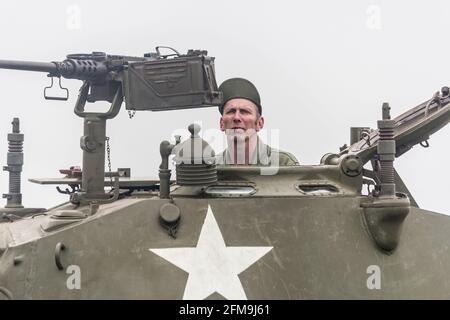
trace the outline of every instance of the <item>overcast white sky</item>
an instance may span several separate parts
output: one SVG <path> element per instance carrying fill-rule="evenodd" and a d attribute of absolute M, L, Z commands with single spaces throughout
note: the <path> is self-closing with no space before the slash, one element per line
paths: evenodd
<path fill-rule="evenodd" d="M 180 1 L 41 1 L 0 2 L 0 59 L 15 59 L 45 61 L 60 61 L 69 53 L 101 51 L 113 54 L 138 55 L 152 51 L 157 44 L 171 46 L 182 52 L 192 49 L 205 49 L 216 58 L 216 73 L 218 82 L 237 76 L 250 79 L 260 90 L 267 129 L 279 129 L 280 147 L 295 154 L 303 164 L 317 164 L 324 153 L 338 151 L 339 146 L 348 143 L 351 126 L 374 126 L 381 115 L 381 105 L 385 100 L 391 104 L 393 117 L 430 98 L 443 85 L 450 85 L 448 31 L 450 27 L 450 2 L 442 1 L 310 1 Z M 82 120 L 73 114 L 73 107 L 80 82 L 75 80 L 63 81 L 72 93 L 69 102 L 44 101 L 41 90 L 49 83 L 46 74 L 0 70 L 0 85 L 2 92 L 0 131 L 0 163 L 6 166 L 7 136 L 13 116 L 20 117 L 22 130 L 25 135 L 25 158 L 24 177 L 58 177 L 58 169 L 81 164 L 79 141 L 82 131 Z M 159 162 L 159 143 L 193 122 L 200 121 L 205 129 L 217 128 L 219 115 L 215 108 L 160 113 L 140 112 L 131 121 L 124 109 L 107 127 L 111 142 L 113 167 L 131 167 L 133 176 L 157 176 Z M 430 138 L 430 149 L 416 147 L 396 161 L 396 167 L 411 190 L 420 206 L 438 212 L 450 214 L 449 159 L 450 125 Z M 49 207 L 67 199 L 52 188 L 34 185 L 23 180 L 24 205 Z M 0 173 L 0 193 L 7 193 L 8 174 Z"/>

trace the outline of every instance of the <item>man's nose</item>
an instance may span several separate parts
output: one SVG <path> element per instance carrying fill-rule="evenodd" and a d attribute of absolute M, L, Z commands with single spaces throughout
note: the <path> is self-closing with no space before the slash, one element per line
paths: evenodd
<path fill-rule="evenodd" d="M 238 111 L 234 113 L 233 117 L 233 121 L 236 122 L 240 122 L 242 121 L 240 112 Z"/>

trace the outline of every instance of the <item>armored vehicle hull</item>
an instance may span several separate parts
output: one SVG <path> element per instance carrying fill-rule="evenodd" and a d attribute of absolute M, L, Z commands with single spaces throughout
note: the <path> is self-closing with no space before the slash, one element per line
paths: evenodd
<path fill-rule="evenodd" d="M 370 196 L 355 196 L 357 190 L 350 187 L 355 178 L 339 183 L 331 173 L 337 174 L 337 167 L 329 166 L 314 167 L 300 166 L 295 168 L 281 168 L 277 176 L 255 176 L 255 168 L 240 170 L 238 178 L 256 191 L 249 195 L 229 195 L 226 190 L 215 196 L 196 196 L 191 188 L 173 187 L 173 200 L 161 199 L 151 192 L 128 196 L 111 203 L 97 207 L 66 204 L 49 211 L 45 214 L 0 224 L 0 290 L 3 298 L 32 299 L 293 299 L 450 299 L 450 282 L 445 281 L 450 265 L 450 249 L 448 239 L 450 231 L 450 217 L 412 207 L 404 221 L 398 245 L 394 251 L 381 250 L 374 237 L 364 204 L 370 200 Z M 309 180 L 311 186 L 321 176 L 321 184 L 335 185 L 338 194 L 319 193 L 308 195 L 298 189 L 298 183 L 306 184 L 306 172 L 317 171 Z M 161 222 L 166 204 L 179 209 L 180 219 L 175 233 L 170 233 Z M 282 180 L 284 187 L 272 188 L 274 179 Z"/>

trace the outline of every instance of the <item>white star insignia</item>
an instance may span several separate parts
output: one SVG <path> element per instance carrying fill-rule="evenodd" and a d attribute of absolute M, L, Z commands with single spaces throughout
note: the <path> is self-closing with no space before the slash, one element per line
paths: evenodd
<path fill-rule="evenodd" d="M 196 247 L 173 248 L 157 249 L 148 249 L 152 252 L 165 259 L 185 271 L 189 273 L 183 297 L 185 300 L 189 299 L 196 300 L 203 299 L 215 292 L 217 292 L 227 299 L 239 300 L 243 300 L 247 299 L 246 295 L 238 275 L 270 251 L 274 247 L 228 247 L 226 246 L 221 233 L 210 206 L 208 206 L 207 214 Z"/>

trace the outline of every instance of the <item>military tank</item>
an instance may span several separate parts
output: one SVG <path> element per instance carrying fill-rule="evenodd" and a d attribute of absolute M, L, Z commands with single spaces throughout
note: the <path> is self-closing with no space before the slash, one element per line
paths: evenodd
<path fill-rule="evenodd" d="M 128 111 L 160 111 L 219 106 L 223 97 L 215 81 L 214 60 L 203 50 L 191 50 L 186 54 L 162 55 L 157 47 L 157 51 L 140 58 L 100 53 L 68 55 L 66 61 L 46 63 L 0 60 L 0 68 L 45 72 L 61 86 L 61 78 L 83 80 L 74 113 L 84 121 L 84 131 L 80 141 L 83 157 L 82 166 L 61 171 L 62 177 L 29 179 L 34 183 L 57 186 L 58 191 L 67 194 L 68 201 L 49 209 L 23 207 L 20 188 L 23 159 L 23 139 L 19 119 L 12 119 L 6 170 L 9 175 L 9 193 L 5 194 L 7 204 L 0 211 L 0 299 L 233 299 L 450 299 L 450 283 L 445 280 L 450 264 L 450 217 L 420 208 L 394 168 L 394 160 L 418 144 L 426 146 L 430 135 L 447 125 L 450 119 L 450 90 L 445 86 L 430 99 L 392 119 L 389 104 L 383 104 L 377 128 L 351 127 L 350 144 L 342 146 L 339 152 L 325 154 L 318 165 L 274 166 L 218 165 L 212 147 L 202 139 L 200 125 L 186 123 L 191 137 L 183 141 L 164 141 L 154 150 L 162 155 L 158 179 L 133 178 L 130 168 L 105 171 L 107 149 L 106 122 L 117 115 L 123 103 Z M 86 102 L 107 101 L 112 104 L 107 112 L 85 112 Z M 68 97 L 51 97 L 44 91 L 45 98 L 63 100 Z M 170 168 L 171 160 L 175 163 L 175 173 Z"/>

